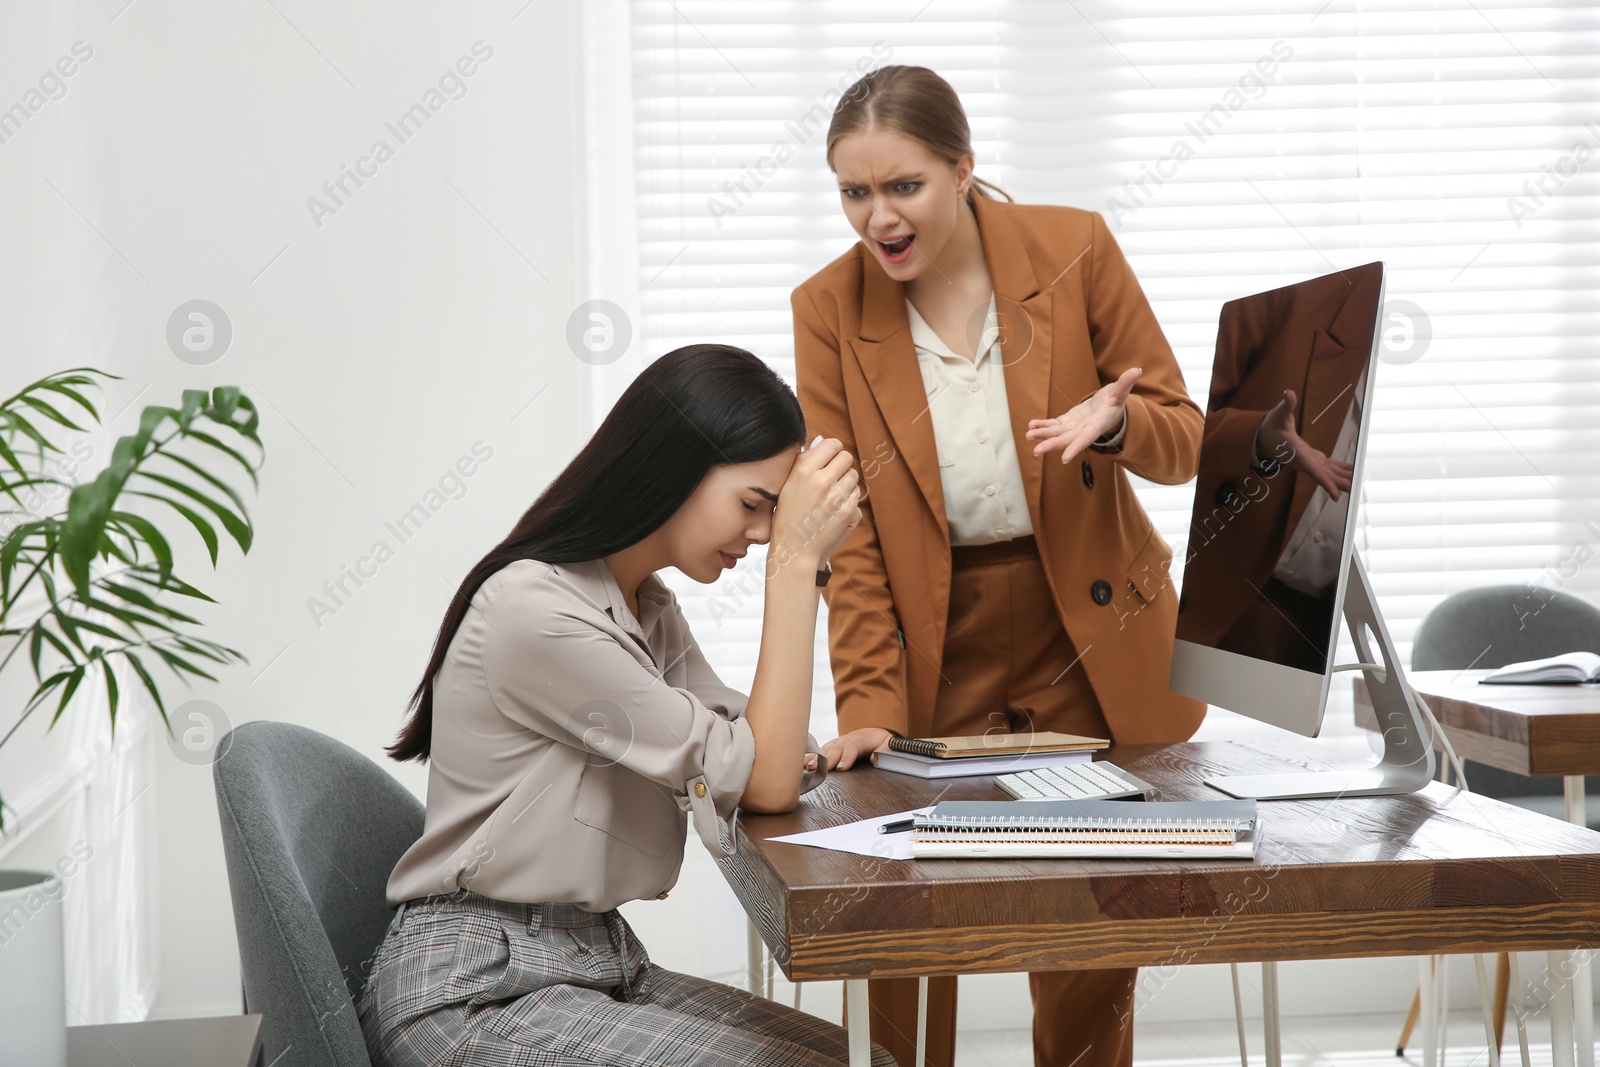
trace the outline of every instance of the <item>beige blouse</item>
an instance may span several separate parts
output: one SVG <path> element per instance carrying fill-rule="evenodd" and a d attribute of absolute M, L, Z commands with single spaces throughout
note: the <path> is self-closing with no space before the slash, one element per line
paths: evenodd
<path fill-rule="evenodd" d="M 606 911 L 627 900 L 662 895 L 674 885 L 683 859 L 686 809 L 712 854 L 730 854 L 736 807 L 750 777 L 755 753 L 753 734 L 744 716 L 747 696 L 723 684 L 705 660 L 670 589 L 654 574 L 637 591 L 641 617 L 635 620 L 608 566 L 602 560 L 556 565 L 524 559 L 491 574 L 475 594 L 433 685 L 434 711 L 425 826 L 420 839 L 400 858 L 386 886 L 389 904 L 463 888 L 507 902 L 569 902 L 591 911 Z"/>
<path fill-rule="evenodd" d="M 949 348 L 908 299 L 906 303 L 912 339 L 928 398 L 927 414 L 934 430 L 947 521 L 952 546 L 982 545 L 1033 535 L 1008 402 L 995 302 L 991 294 L 976 358 L 968 359 Z M 1126 432 L 1126 418 L 1120 430 L 1101 447 L 1116 448 Z"/>

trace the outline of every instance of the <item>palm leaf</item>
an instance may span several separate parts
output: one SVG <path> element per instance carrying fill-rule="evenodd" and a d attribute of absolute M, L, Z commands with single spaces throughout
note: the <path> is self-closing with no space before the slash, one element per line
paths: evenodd
<path fill-rule="evenodd" d="M 150 405 L 141 412 L 136 432 L 117 438 L 106 466 L 89 481 L 71 484 L 43 470 L 48 457 L 65 451 L 50 435 L 64 429 L 79 431 L 101 419 L 91 391 L 113 375 L 91 368 L 73 368 L 41 380 L 0 401 L 0 497 L 15 502 L 17 510 L 0 509 L 0 524 L 23 512 L 27 519 L 0 531 L 0 638 L 17 638 L 0 663 L 0 671 L 24 648 L 37 685 L 18 720 L 0 736 L 2 747 L 33 712 L 54 696 L 53 727 L 93 668 L 105 677 L 107 710 L 113 732 L 123 695 L 112 660 L 123 657 L 171 730 L 165 698 L 143 655 L 152 654 L 188 685 L 192 677 L 218 681 L 199 661 L 225 665 L 246 661 L 241 652 L 194 634 L 201 621 L 166 602 L 178 596 L 214 603 L 214 599 L 179 576 L 169 535 L 156 520 L 121 506 L 125 498 L 138 497 L 162 503 L 197 532 L 215 567 L 219 550 L 218 523 L 246 554 L 253 545 L 254 527 L 240 492 L 203 462 L 210 455 L 241 467 L 255 489 L 263 456 L 256 405 L 233 386 L 183 390 L 177 406 Z M 36 518 L 29 513 L 20 493 L 50 486 L 69 489 L 62 511 Z M 36 582 L 47 603 L 36 618 L 12 624 L 10 615 Z M 252 444 L 255 458 L 224 438 L 230 433 Z M 129 482 L 141 474 L 156 491 Z M 4 832 L 5 805 L 0 799 L 0 832 Z"/>

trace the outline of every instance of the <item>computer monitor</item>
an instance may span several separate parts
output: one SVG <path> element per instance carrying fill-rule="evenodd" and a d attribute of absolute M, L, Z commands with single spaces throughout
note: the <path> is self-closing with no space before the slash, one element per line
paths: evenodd
<path fill-rule="evenodd" d="M 1309 737 L 1318 735 L 1335 670 L 1363 669 L 1387 746 L 1377 764 L 1343 770 L 1225 777 L 1208 782 L 1234 796 L 1268 798 L 1412 792 L 1434 776 L 1429 738 L 1352 544 L 1376 369 L 1384 279 L 1380 261 L 1228 302 L 1221 310 L 1180 599 L 1170 683 L 1173 690 Z M 1361 660 L 1355 665 L 1332 664 L 1340 619 L 1347 620 Z"/>

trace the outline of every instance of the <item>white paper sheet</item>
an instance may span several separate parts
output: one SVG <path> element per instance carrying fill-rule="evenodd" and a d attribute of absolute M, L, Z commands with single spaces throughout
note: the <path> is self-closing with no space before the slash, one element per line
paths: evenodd
<path fill-rule="evenodd" d="M 930 812 L 933 806 L 929 806 L 897 813 L 875 817 L 825 829 L 798 833 L 769 839 L 773 841 L 797 844 L 887 859 L 911 859 L 910 830 L 881 835 L 877 828 L 883 824 Z"/>

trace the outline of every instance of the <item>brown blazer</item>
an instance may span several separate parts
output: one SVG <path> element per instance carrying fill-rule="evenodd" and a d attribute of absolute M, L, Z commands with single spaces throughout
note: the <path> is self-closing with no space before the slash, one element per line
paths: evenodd
<path fill-rule="evenodd" d="M 1192 519 L 1177 634 L 1182 639 L 1210 644 L 1220 639 L 1253 601 L 1238 592 L 1246 579 L 1258 590 L 1265 586 L 1318 485 L 1309 477 L 1282 466 L 1271 472 L 1253 468 L 1255 436 L 1263 418 L 1289 388 L 1297 391 L 1296 427 L 1307 444 L 1326 453 L 1332 452 L 1370 355 L 1382 283 L 1382 263 L 1371 263 L 1296 285 L 1228 302 L 1221 315 L 1195 498 L 1208 504 L 1209 510 L 1197 510 Z"/>
<path fill-rule="evenodd" d="M 1005 383 L 1032 525 L 1060 619 L 1077 649 L 1115 739 L 1126 744 L 1188 739 L 1204 715 L 1205 705 L 1167 689 L 1177 605 L 1169 569 L 1171 551 L 1139 505 L 1125 471 L 1165 484 L 1180 484 L 1195 474 L 1203 419 L 1184 386 L 1179 367 L 1132 271 L 1099 213 L 1064 207 L 1011 204 L 979 196 L 974 208 L 1001 320 Z M 934 437 L 901 286 L 859 243 L 792 293 L 798 390 L 809 432 L 839 438 L 861 464 L 865 489 L 862 524 L 831 557 L 835 574 L 826 592 L 840 732 L 873 725 L 912 735 L 928 734 L 940 676 L 952 576 L 951 549 Z M 1117 455 L 1090 452 L 1066 465 L 1056 452 L 1036 459 L 1026 433 L 1030 419 L 1058 416 L 1133 366 L 1145 370 L 1129 399 L 1127 434 Z"/>

